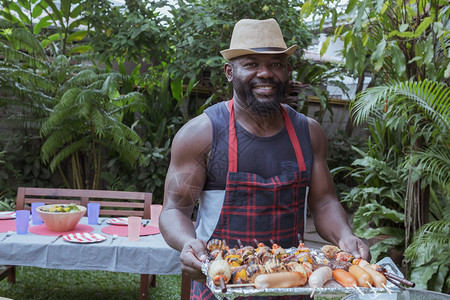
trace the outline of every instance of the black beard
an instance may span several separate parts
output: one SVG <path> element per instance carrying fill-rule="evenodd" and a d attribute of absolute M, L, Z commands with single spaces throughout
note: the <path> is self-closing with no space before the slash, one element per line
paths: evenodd
<path fill-rule="evenodd" d="M 251 112 L 261 115 L 269 115 L 280 110 L 280 105 L 284 97 L 285 92 L 287 87 L 287 83 L 283 85 L 280 81 L 276 81 L 272 80 L 265 82 L 251 82 L 247 85 L 242 84 L 242 81 L 235 80 L 233 77 L 233 85 L 239 98 L 245 103 Z M 259 84 L 272 84 L 276 85 L 276 93 L 275 98 L 271 101 L 264 102 L 258 101 L 251 89 Z"/>

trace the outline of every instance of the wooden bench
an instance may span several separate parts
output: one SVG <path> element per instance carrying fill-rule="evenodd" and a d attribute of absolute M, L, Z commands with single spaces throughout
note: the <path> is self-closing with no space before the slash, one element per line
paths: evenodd
<path fill-rule="evenodd" d="M 152 203 L 152 193 L 119 191 L 97 190 L 62 189 L 50 188 L 43 188 L 19 187 L 18 190 L 16 204 L 16 210 L 22 210 L 24 209 L 31 210 L 31 203 L 36 202 L 43 202 L 46 204 L 67 204 L 74 203 L 79 205 L 86 206 L 90 202 L 96 202 L 101 204 L 100 209 L 100 216 L 109 217 L 141 216 L 144 219 L 151 219 Z M 140 299 L 147 299 L 150 285 L 155 287 L 156 279 L 156 275 L 145 274 L 141 274 L 140 289 Z M 8 277 L 8 282 L 15 283 L 15 266 L 7 266 L 5 270 L 0 271 L 0 280 Z"/>

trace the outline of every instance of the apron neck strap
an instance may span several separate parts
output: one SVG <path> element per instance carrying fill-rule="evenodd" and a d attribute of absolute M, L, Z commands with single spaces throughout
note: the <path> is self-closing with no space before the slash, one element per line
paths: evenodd
<path fill-rule="evenodd" d="M 228 104 L 229 109 L 230 113 L 229 126 L 229 131 L 228 154 L 228 172 L 237 172 L 237 139 L 235 127 L 235 116 L 234 112 L 233 99 L 231 99 Z M 292 123 L 285 109 L 281 106 L 282 110 L 284 125 L 286 128 L 295 152 L 297 161 L 299 167 L 299 171 L 305 171 L 306 169 L 301 148 L 294 128 Z"/>

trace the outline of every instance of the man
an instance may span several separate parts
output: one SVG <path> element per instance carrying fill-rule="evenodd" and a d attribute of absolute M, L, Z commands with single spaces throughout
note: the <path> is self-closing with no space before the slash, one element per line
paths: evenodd
<path fill-rule="evenodd" d="M 236 245 L 238 238 L 245 245 L 253 244 L 254 239 L 267 244 L 272 240 L 286 248 L 298 246 L 298 234 L 303 235 L 304 214 L 306 199 L 318 233 L 327 241 L 366 260 L 370 254 L 367 246 L 359 239 L 353 235 L 344 210 L 338 201 L 326 160 L 327 143 L 325 134 L 319 124 L 281 103 L 287 91 L 290 72 L 287 58 L 295 52 L 296 46 L 287 48 L 278 24 L 274 19 L 264 20 L 253 20 L 243 19 L 235 25 L 229 49 L 220 52 L 228 61 L 223 68 L 229 82 L 233 82 L 233 99 L 210 107 L 201 115 L 191 120 L 178 132 L 173 141 L 171 161 L 166 179 L 164 205 L 160 220 L 160 229 L 168 244 L 181 252 L 181 270 L 194 280 L 191 289 L 191 297 L 204 300 L 212 295 L 204 284 L 205 278 L 201 271 L 201 264 L 206 258 L 206 243 L 213 238 L 225 240 L 231 248 Z M 191 218 L 197 200 L 201 200 L 195 230 Z"/>

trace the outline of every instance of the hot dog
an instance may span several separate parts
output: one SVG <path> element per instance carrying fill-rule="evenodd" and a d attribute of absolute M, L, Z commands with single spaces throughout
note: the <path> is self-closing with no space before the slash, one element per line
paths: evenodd
<path fill-rule="evenodd" d="M 309 278 L 308 282 L 310 287 L 315 288 L 322 288 L 325 283 L 326 282 L 332 278 L 332 270 L 329 266 L 325 266 L 319 268 L 313 272 Z"/>
<path fill-rule="evenodd" d="M 305 284 L 307 280 L 307 277 L 300 273 L 296 272 L 278 272 L 280 273 L 275 273 L 258 275 L 255 280 L 255 286 L 257 289 L 272 288 L 288 288 L 301 286 Z"/>
<path fill-rule="evenodd" d="M 336 269 L 332 271 L 333 278 L 344 287 L 352 287 L 356 285 L 357 284 L 357 280 L 356 279 L 353 275 L 346 271 L 341 269 Z"/>
<path fill-rule="evenodd" d="M 352 264 L 357 265 L 364 268 L 364 267 L 369 266 L 369 262 L 366 261 L 366 260 L 358 258 L 359 259 L 354 259 L 352 262 Z"/>
<path fill-rule="evenodd" d="M 372 278 L 374 283 L 373 283 L 375 287 L 382 288 L 384 288 L 387 282 L 387 281 L 386 277 L 379 272 L 378 272 L 374 270 L 368 266 L 362 268 L 369 273 Z"/>
<path fill-rule="evenodd" d="M 356 279 L 357 281 L 357 285 L 361 287 L 369 287 L 374 284 L 373 278 L 371 277 L 369 273 L 365 271 L 365 270 L 357 265 L 352 265 L 349 269 L 349 273 L 353 275 Z"/>

